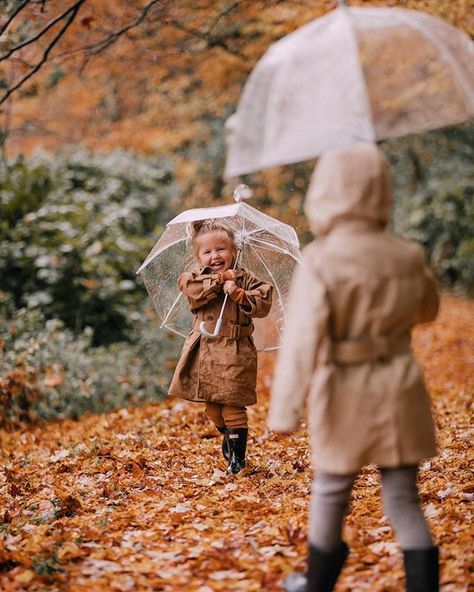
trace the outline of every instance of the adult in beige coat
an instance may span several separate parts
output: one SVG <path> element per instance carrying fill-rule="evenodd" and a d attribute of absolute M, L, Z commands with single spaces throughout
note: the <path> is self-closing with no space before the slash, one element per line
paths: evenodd
<path fill-rule="evenodd" d="M 318 238 L 304 250 L 302 262 L 295 275 L 290 296 L 287 326 L 278 359 L 271 400 L 269 427 L 278 433 L 295 430 L 307 403 L 315 473 L 309 534 L 310 549 L 307 579 L 290 578 L 286 590 L 316 592 L 332 590 L 349 550 L 341 538 L 342 524 L 353 482 L 362 466 L 375 463 L 381 467 L 385 510 L 395 528 L 404 553 L 408 590 L 415 592 L 437 591 L 437 553 L 419 505 L 416 484 L 416 467 L 421 460 L 436 454 L 434 430 L 429 399 L 420 369 L 410 350 L 410 332 L 414 325 L 434 319 L 438 309 L 437 287 L 421 247 L 393 235 L 386 229 L 392 205 L 387 163 L 375 145 L 362 144 L 355 147 L 330 153 L 321 158 L 312 177 L 304 209 L 312 230 Z"/>

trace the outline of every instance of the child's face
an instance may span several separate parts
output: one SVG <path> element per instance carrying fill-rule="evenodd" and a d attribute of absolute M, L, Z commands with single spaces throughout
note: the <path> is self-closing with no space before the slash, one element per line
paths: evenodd
<path fill-rule="evenodd" d="M 236 251 L 235 246 L 223 232 L 217 231 L 214 231 L 203 234 L 197 238 L 196 251 L 196 255 L 198 260 L 202 266 L 211 268 L 213 272 L 220 273 L 230 269 Z"/>

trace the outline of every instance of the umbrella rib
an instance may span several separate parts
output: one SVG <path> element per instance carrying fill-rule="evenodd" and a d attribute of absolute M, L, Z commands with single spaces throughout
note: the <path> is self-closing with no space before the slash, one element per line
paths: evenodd
<path fill-rule="evenodd" d="M 165 318 L 160 326 L 160 328 L 163 328 L 168 320 L 171 314 L 175 308 L 180 299 L 182 295 L 182 293 L 180 292 L 170 308 Z"/>
<path fill-rule="evenodd" d="M 247 233 L 246 236 L 249 236 L 254 234 L 268 231 L 269 232 L 273 232 L 269 229 L 276 226 L 278 226 L 282 223 L 277 222 L 266 226 L 260 226 L 255 228 Z"/>
<path fill-rule="evenodd" d="M 181 337 L 186 338 L 186 334 L 182 333 L 179 331 L 175 329 L 170 326 L 166 326 L 165 328 L 170 331 L 177 335 L 178 335 Z M 162 326 L 159 327 L 162 328 Z"/>
<path fill-rule="evenodd" d="M 138 274 L 152 261 L 165 250 L 167 250 L 171 247 L 181 242 L 186 241 L 186 238 L 180 238 L 168 244 L 162 248 L 161 248 L 154 253 L 150 254 L 150 255 L 144 262 L 140 267 L 136 273 L 137 274 Z"/>
<path fill-rule="evenodd" d="M 263 240 L 259 240 L 259 239 L 254 237 L 253 236 L 252 241 L 259 244 L 260 245 L 266 245 L 271 250 L 280 252 L 282 254 L 288 255 L 295 259 L 296 261 L 300 260 L 290 251 L 273 243 L 267 242 Z"/>
<path fill-rule="evenodd" d="M 255 254 L 271 278 L 273 282 L 274 287 L 278 294 L 281 312 L 282 312 L 283 320 L 285 319 L 285 313 L 283 303 L 283 298 L 280 290 L 274 276 L 272 272 L 269 268 L 266 263 L 260 255 L 257 250 L 255 250 Z"/>
<path fill-rule="evenodd" d="M 262 225 L 257 227 L 250 231 L 245 234 L 245 237 L 264 232 L 274 233 L 278 237 L 278 232 L 271 230 L 274 227 L 282 226 L 286 229 L 293 231 L 296 244 L 297 247 L 299 248 L 298 240 L 293 228 L 286 224 L 282 223 L 278 221 L 275 222 L 267 226 Z M 287 239 L 287 242 L 293 242 L 291 241 Z"/>
<path fill-rule="evenodd" d="M 362 64 L 361 62 L 359 48 L 356 35 L 349 15 L 349 11 L 345 7 L 340 11 L 346 21 L 347 27 L 349 33 L 350 41 L 353 46 L 353 50 L 356 57 L 355 61 L 357 65 L 362 82 L 362 90 L 365 106 L 371 129 L 370 130 L 370 137 L 366 140 L 373 143 L 376 141 L 375 125 L 366 83 L 365 82 L 365 76 Z"/>

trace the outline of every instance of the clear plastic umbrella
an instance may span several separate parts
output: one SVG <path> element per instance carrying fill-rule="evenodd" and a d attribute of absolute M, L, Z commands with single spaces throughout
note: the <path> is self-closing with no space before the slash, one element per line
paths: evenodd
<path fill-rule="evenodd" d="M 467 35 L 444 21 L 419 11 L 396 8 L 370 8 L 350 7 L 340 0 L 339 8 L 311 22 L 273 44 L 257 64 L 246 83 L 237 111 L 228 121 L 228 151 L 225 176 L 231 177 L 256 171 L 267 167 L 292 163 L 314 158 L 328 150 L 343 148 L 359 142 L 374 142 L 381 139 L 430 130 L 467 121 L 474 116 L 474 44 Z"/>
<path fill-rule="evenodd" d="M 187 299 L 178 289 L 178 278 L 180 274 L 197 267 L 187 230 L 188 224 L 193 221 L 207 219 L 220 219 L 234 231 L 238 247 L 240 251 L 238 264 L 254 274 L 260 279 L 274 285 L 274 301 L 270 314 L 262 319 L 254 319 L 255 328 L 254 339 L 258 350 L 269 350 L 278 347 L 280 336 L 284 321 L 285 305 L 293 270 L 301 255 L 297 235 L 293 228 L 265 214 L 245 203 L 238 201 L 238 203 L 215 207 L 192 209 L 180 214 L 168 223 L 165 230 L 146 259 L 137 272 L 141 276 L 161 323 L 161 327 L 185 337 L 192 327 L 193 317 L 189 310 Z"/>

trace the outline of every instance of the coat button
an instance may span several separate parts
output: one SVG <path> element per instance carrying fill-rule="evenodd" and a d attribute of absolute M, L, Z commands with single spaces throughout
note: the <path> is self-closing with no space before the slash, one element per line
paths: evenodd
<path fill-rule="evenodd" d="M 207 321 L 212 321 L 213 319 L 213 315 L 207 315 L 206 318 Z"/>

